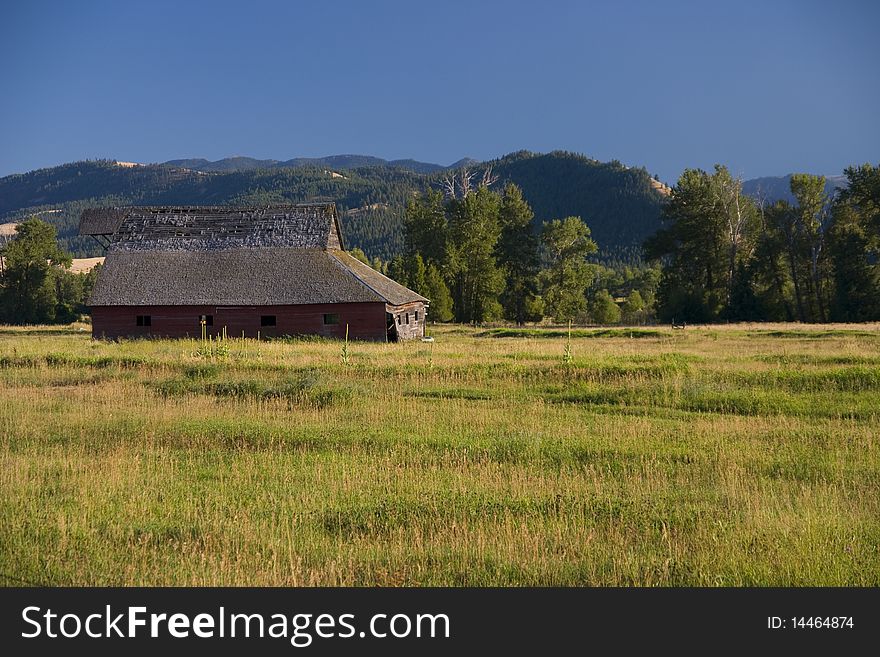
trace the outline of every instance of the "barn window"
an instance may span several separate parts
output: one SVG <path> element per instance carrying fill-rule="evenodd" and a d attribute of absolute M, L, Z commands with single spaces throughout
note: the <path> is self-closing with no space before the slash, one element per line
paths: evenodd
<path fill-rule="evenodd" d="M 397 315 L 397 324 L 400 325 L 402 324 L 402 317 L 401 315 Z"/>
<path fill-rule="evenodd" d="M 151 315 L 137 315 L 136 318 L 136 326 L 151 326 Z"/>
<path fill-rule="evenodd" d="M 272 326 L 276 326 L 276 316 L 272 315 L 268 315 L 264 316 L 261 316 L 261 326 L 263 327 Z"/>
<path fill-rule="evenodd" d="M 419 320 L 419 312 L 417 311 L 416 310 L 414 314 L 415 316 L 415 321 L 418 322 Z"/>
<path fill-rule="evenodd" d="M 323 321 L 324 325 L 334 325 L 339 324 L 339 315 L 335 313 L 328 313 L 323 315 Z"/>
<path fill-rule="evenodd" d="M 206 326 L 213 326 L 213 315 L 200 315 L 199 318 L 200 323 L 204 322 Z"/>
<path fill-rule="evenodd" d="M 409 325 L 410 323 L 410 317 L 409 313 L 406 313 L 406 324 Z"/>

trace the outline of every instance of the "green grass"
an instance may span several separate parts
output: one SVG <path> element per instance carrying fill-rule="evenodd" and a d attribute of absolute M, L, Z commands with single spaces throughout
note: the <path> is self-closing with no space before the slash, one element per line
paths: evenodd
<path fill-rule="evenodd" d="M 568 330 L 435 327 L 435 344 L 350 344 L 348 364 L 339 359 L 341 343 L 329 340 L 232 341 L 222 358 L 205 358 L 193 340 L 93 342 L 79 329 L 0 329 L 0 575 L 7 584 L 88 585 L 880 585 L 880 343 L 876 326 L 765 327 L 736 326 L 671 329 L 572 330 L 572 361 L 563 361 Z"/>

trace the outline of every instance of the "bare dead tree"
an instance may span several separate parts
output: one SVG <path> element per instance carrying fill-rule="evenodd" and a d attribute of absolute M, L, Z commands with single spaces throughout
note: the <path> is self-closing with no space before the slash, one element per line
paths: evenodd
<path fill-rule="evenodd" d="M 480 183 L 480 187 L 487 188 L 498 182 L 499 178 L 497 174 L 495 174 L 493 170 L 493 166 L 490 164 L 484 171 Z"/>
<path fill-rule="evenodd" d="M 446 197 L 452 199 L 462 199 L 467 197 L 474 189 L 481 188 L 487 188 L 496 183 L 500 178 L 493 173 L 492 166 L 485 170 L 479 180 L 479 184 L 475 184 L 474 182 L 478 173 L 468 168 L 463 168 L 454 173 L 449 173 L 442 179 L 440 183 Z"/>
<path fill-rule="evenodd" d="M 467 168 L 463 168 L 459 174 L 459 187 L 461 195 L 461 199 L 467 197 L 473 189 L 473 179 L 476 173 Z"/>
<path fill-rule="evenodd" d="M 456 198 L 456 178 L 455 173 L 451 173 L 446 175 L 441 182 L 442 187 L 446 196 L 451 199 Z"/>

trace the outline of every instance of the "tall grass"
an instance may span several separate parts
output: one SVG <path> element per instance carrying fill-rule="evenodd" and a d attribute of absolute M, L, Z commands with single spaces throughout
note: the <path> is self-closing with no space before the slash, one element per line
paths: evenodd
<path fill-rule="evenodd" d="M 880 335 L 877 326 L 791 327 L 749 325 L 636 334 L 565 331 L 503 333 L 465 327 L 436 327 L 434 343 L 374 344 L 325 340 L 226 340 L 228 355 L 205 358 L 193 340 L 94 342 L 80 331 L 0 329 L 0 574 L 6 583 L 129 585 L 879 585 L 880 581 Z"/>

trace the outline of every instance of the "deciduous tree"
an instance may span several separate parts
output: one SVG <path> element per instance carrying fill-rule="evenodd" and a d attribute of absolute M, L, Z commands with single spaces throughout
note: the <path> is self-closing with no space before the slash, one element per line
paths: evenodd
<path fill-rule="evenodd" d="M 16 229 L 16 237 L 1 250 L 4 262 L 0 295 L 0 314 L 5 322 L 17 324 L 47 323 L 56 321 L 58 310 L 58 290 L 56 278 L 60 268 L 71 265 L 71 257 L 58 247 L 55 228 L 42 220 L 33 218 L 20 223 Z"/>
<path fill-rule="evenodd" d="M 576 319 L 586 312 L 586 301 L 585 292 L 592 279 L 592 274 L 586 260 L 589 255 L 597 252 L 597 245 L 590 237 L 589 229 L 580 217 L 566 217 L 545 224 L 542 233 L 542 240 L 550 267 L 542 272 L 543 296 L 546 311 L 558 322 L 565 322 Z"/>
<path fill-rule="evenodd" d="M 619 307 L 606 289 L 602 289 L 595 293 L 589 304 L 589 310 L 592 320 L 596 323 L 602 325 L 618 324 L 622 315 Z"/>

